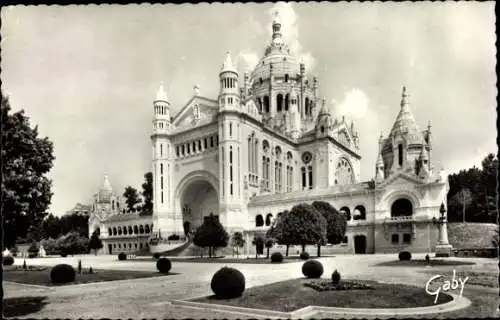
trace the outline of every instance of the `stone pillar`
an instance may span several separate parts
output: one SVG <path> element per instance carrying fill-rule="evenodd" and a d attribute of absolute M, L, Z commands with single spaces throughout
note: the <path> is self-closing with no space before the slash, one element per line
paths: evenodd
<path fill-rule="evenodd" d="M 441 205 L 440 211 L 441 215 L 439 223 L 439 236 L 438 243 L 436 246 L 436 257 L 447 257 L 451 256 L 452 246 L 449 244 L 447 230 L 447 220 L 445 214 L 446 210 L 443 202 Z"/>

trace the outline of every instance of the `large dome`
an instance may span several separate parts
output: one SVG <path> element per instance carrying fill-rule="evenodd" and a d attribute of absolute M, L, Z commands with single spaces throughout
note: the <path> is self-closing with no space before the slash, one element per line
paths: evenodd
<path fill-rule="evenodd" d="M 264 56 L 256 66 L 251 75 L 251 81 L 256 84 L 258 81 L 266 79 L 270 77 L 271 68 L 270 65 L 272 64 L 272 70 L 274 75 L 281 76 L 287 74 L 292 78 L 296 77 L 300 72 L 300 62 L 298 58 L 292 54 L 288 46 L 284 41 L 281 34 L 281 24 L 278 17 L 276 16 L 272 24 L 273 31 L 272 40 L 269 46 L 266 48 Z"/>

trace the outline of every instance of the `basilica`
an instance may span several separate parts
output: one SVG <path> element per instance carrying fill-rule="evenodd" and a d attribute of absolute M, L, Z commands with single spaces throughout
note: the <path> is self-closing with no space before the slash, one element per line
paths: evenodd
<path fill-rule="evenodd" d="M 255 233 L 264 232 L 278 213 L 302 202 L 310 203 L 316 200 L 326 201 L 348 215 L 348 228 L 344 243 L 337 246 L 340 251 L 356 253 L 395 252 L 407 249 L 413 252 L 433 251 L 437 241 L 437 228 L 432 224 L 433 218 L 439 218 L 440 204 L 445 203 L 448 186 L 446 172 L 434 168 L 432 158 L 433 143 L 430 123 L 424 131 L 420 129 L 411 112 L 408 92 L 403 86 L 400 106 L 393 108 L 397 114 L 393 127 L 388 135 L 379 139 L 378 157 L 373 169 L 374 177 L 371 181 L 360 181 L 360 161 L 359 136 L 354 124 L 340 115 L 332 115 L 325 98 L 320 97 L 319 80 L 308 75 L 307 66 L 298 59 L 283 40 L 280 21 L 276 17 L 272 25 L 272 38 L 263 56 L 253 71 L 240 75 L 232 61 L 231 54 L 227 53 L 219 74 L 219 97 L 203 97 L 196 86 L 193 95 L 175 116 L 171 114 L 172 107 L 162 85 L 153 103 L 152 159 L 154 193 L 153 235 L 165 237 L 172 234 L 182 235 L 201 225 L 204 216 L 214 213 L 229 232 L 242 231 L 248 244 Z"/>

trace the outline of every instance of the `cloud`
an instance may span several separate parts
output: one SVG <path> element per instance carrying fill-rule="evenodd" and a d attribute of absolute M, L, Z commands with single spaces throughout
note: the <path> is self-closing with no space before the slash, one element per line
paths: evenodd
<path fill-rule="evenodd" d="M 237 64 L 243 68 L 244 68 L 243 72 L 253 70 L 254 68 L 257 64 L 259 60 L 259 57 L 256 52 L 246 51 L 240 51 L 236 57 Z"/>
<path fill-rule="evenodd" d="M 275 14 L 278 13 L 278 16 L 281 23 L 281 29 L 283 38 L 290 48 L 293 54 L 297 55 L 302 62 L 304 62 L 309 70 L 313 70 L 316 64 L 316 62 L 313 56 L 310 52 L 305 52 L 299 40 L 299 29 L 297 19 L 297 15 L 293 7 L 293 3 L 285 2 L 277 2 L 268 12 L 271 18 L 267 29 L 270 35 L 272 35 L 272 22 L 275 18 Z"/>
<path fill-rule="evenodd" d="M 345 93 L 343 99 L 340 103 L 335 100 L 332 101 L 332 113 L 341 116 L 345 116 L 348 118 L 357 119 L 361 119 L 373 112 L 369 108 L 369 100 L 365 93 L 361 89 L 354 88 Z"/>

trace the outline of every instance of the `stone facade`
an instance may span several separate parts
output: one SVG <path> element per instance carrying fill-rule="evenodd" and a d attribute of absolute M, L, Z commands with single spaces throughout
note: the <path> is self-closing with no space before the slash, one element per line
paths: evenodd
<path fill-rule="evenodd" d="M 103 247 L 98 253 L 114 254 L 121 252 L 129 253 L 138 251 L 148 248 L 148 240 L 151 234 L 153 228 L 151 216 L 141 216 L 136 213 L 126 213 L 124 200 L 115 193 L 106 175 L 105 174 L 103 183 L 100 189 L 93 197 L 93 202 L 90 206 L 89 227 L 89 238 L 95 230 L 97 231 L 103 243 Z"/>
<path fill-rule="evenodd" d="M 219 75 L 220 87 L 219 96 L 215 99 L 200 96 L 198 86 L 194 91 L 194 95 L 175 116 L 171 115 L 171 106 L 162 84 L 153 103 L 152 159 L 154 191 L 153 233 L 157 238 L 160 232 L 164 238 L 172 234 L 184 235 L 185 229 L 193 230 L 203 221 L 203 217 L 213 212 L 230 232 L 243 231 L 249 244 L 255 232 L 265 231 L 278 212 L 288 209 L 301 202 L 328 201 L 335 207 L 348 213 L 349 218 L 347 236 L 343 244 L 337 246 L 339 251 L 364 253 L 383 252 L 396 252 L 406 248 L 414 252 L 424 252 L 435 248 L 437 231 L 431 219 L 439 217 L 439 206 L 447 201 L 447 174 L 434 168 L 431 161 L 432 146 L 430 124 L 425 131 L 420 131 L 410 111 L 407 91 L 403 89 L 400 110 L 390 134 L 380 139 L 374 180 L 366 182 L 360 181 L 360 161 L 359 136 L 353 122 L 349 122 L 343 117 L 333 118 L 325 99 L 319 96 L 319 80 L 307 74 L 305 65 L 293 55 L 281 36 L 281 25 L 277 17 L 272 25 L 273 36 L 264 56 L 252 72 L 244 74 L 242 84 L 228 52 Z"/>

